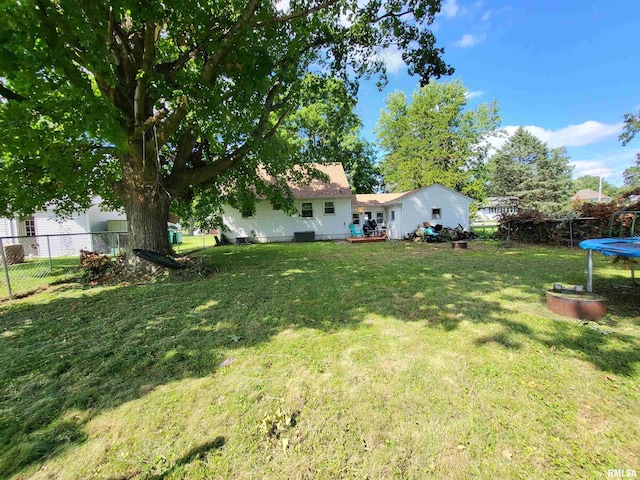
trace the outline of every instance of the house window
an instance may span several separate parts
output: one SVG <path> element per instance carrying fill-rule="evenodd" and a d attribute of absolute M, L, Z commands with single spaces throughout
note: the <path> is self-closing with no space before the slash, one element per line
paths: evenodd
<path fill-rule="evenodd" d="M 432 219 L 441 219 L 441 209 L 439 208 L 436 208 L 432 209 Z"/>
<path fill-rule="evenodd" d="M 391 212 L 391 221 L 395 221 L 395 212 L 393 209 Z"/>
<path fill-rule="evenodd" d="M 325 215 L 328 215 L 335 214 L 335 209 L 334 202 L 332 201 L 326 201 L 324 204 L 324 211 Z"/>
<path fill-rule="evenodd" d="M 376 223 L 379 224 L 379 225 L 384 223 L 384 213 L 382 212 L 376 212 Z"/>
<path fill-rule="evenodd" d="M 29 217 L 24 220 L 25 227 L 25 235 L 28 237 L 34 237 L 36 236 L 36 232 L 35 223 L 34 217 Z"/>
<path fill-rule="evenodd" d="M 253 209 L 249 207 L 243 207 L 241 211 L 242 218 L 253 218 L 255 213 Z"/>
<path fill-rule="evenodd" d="M 358 225 L 359 223 L 360 217 L 359 213 L 352 213 L 352 222 L 354 225 Z"/>
<path fill-rule="evenodd" d="M 312 202 L 303 202 L 301 206 L 301 217 L 306 218 L 314 217 L 313 216 L 313 206 Z"/>

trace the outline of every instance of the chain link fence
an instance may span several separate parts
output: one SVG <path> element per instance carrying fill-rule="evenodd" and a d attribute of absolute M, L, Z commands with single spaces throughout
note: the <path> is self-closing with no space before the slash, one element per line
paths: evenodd
<path fill-rule="evenodd" d="M 9 299 L 26 295 L 57 281 L 62 281 L 77 274 L 80 270 L 79 260 L 80 250 L 87 250 L 109 255 L 117 255 L 127 247 L 127 234 L 123 232 L 100 232 L 93 233 L 0 237 L 0 300 Z"/>

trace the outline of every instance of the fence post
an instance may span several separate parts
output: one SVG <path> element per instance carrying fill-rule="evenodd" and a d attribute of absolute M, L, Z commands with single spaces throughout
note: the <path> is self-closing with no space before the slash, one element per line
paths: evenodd
<path fill-rule="evenodd" d="M 53 268 L 52 261 L 51 251 L 50 244 L 50 238 L 48 235 L 46 236 L 47 242 L 48 255 L 49 265 L 49 273 L 52 273 Z"/>
<path fill-rule="evenodd" d="M 573 220 L 569 219 L 570 241 L 570 247 L 573 248 L 573 238 L 572 225 L 572 221 Z"/>
<path fill-rule="evenodd" d="M 4 249 L 2 238 L 0 238 L 0 254 L 2 259 L 2 263 L 4 268 L 5 280 L 6 278 L 9 299 L 12 299 L 12 292 L 10 283 L 10 279 L 9 275 L 8 266 Z"/>

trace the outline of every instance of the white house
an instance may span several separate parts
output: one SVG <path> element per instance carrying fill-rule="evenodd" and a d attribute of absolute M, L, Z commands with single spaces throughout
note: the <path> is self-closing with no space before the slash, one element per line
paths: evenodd
<path fill-rule="evenodd" d="M 465 230 L 469 230 L 469 207 L 473 199 L 442 185 L 435 184 L 403 193 L 365 194 L 358 194 L 353 197 L 351 208 L 353 224 L 362 224 L 365 218 L 375 219 L 378 225 L 384 224 L 387 228 L 388 237 L 394 239 L 401 239 L 426 222 L 453 228 L 460 224 Z"/>
<path fill-rule="evenodd" d="M 481 206 L 476 215 L 476 220 L 483 222 L 493 222 L 497 223 L 501 215 L 506 214 L 514 214 L 518 213 L 518 197 L 510 196 L 496 196 L 494 197 L 488 197 L 485 204 Z"/>
<path fill-rule="evenodd" d="M 24 247 L 25 255 L 42 256 L 65 256 L 78 254 L 80 249 L 93 250 L 99 250 L 98 245 L 102 242 L 99 237 L 89 233 L 105 232 L 109 230 L 126 231 L 126 224 L 121 223 L 126 220 L 125 214 L 117 211 L 104 211 L 100 209 L 101 199 L 96 198 L 89 209 L 83 212 L 74 213 L 71 218 L 61 219 L 55 216 L 52 208 L 37 212 L 27 218 L 0 218 L 0 237 L 4 237 L 3 244 L 21 243 Z"/>
<path fill-rule="evenodd" d="M 293 216 L 274 208 L 268 200 L 257 201 L 255 212 L 243 212 L 228 206 L 224 207 L 223 223 L 227 231 L 223 233 L 232 241 L 242 241 L 242 239 L 250 239 L 257 242 L 303 240 L 319 240 L 343 238 L 349 236 L 349 224 L 351 220 L 351 200 L 352 194 L 342 164 L 334 163 L 323 165 L 319 164 L 314 167 L 328 176 L 328 183 L 315 179 L 308 185 L 290 185 L 295 201 L 295 206 L 299 213 Z"/>

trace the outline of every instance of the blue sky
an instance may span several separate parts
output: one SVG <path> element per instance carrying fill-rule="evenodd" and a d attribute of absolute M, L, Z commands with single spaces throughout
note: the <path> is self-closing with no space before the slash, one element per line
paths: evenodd
<path fill-rule="evenodd" d="M 627 112 L 637 112 L 640 108 L 640 0 L 549 0 L 508 2 L 497 0 L 443 0 L 442 9 L 433 26 L 439 46 L 445 47 L 444 60 L 457 70 L 452 77 L 461 79 L 471 94 L 469 107 L 495 99 L 499 102 L 503 128 L 512 133 L 518 125 L 527 128 L 551 147 L 566 146 L 574 168 L 574 178 L 585 174 L 602 175 L 611 183 L 621 186 L 623 169 L 635 164 L 635 154 L 640 152 L 640 137 L 623 148 L 618 140 L 622 127 L 622 115 Z M 403 90 L 410 94 L 418 85 L 418 79 L 409 76 L 398 52 L 388 51 L 385 55 L 389 72 L 389 85 L 380 93 L 373 83 L 367 82 L 361 85 L 357 110 L 364 122 L 363 135 L 370 140 L 376 139 L 373 131 L 387 95 L 394 90 Z"/>

